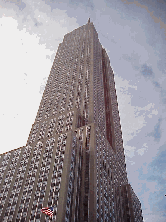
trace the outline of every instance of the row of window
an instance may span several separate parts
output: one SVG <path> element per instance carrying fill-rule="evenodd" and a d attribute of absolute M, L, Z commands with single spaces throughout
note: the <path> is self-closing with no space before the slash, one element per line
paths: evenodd
<path fill-rule="evenodd" d="M 65 218 L 65 222 L 69 222 L 71 220 L 71 216 L 72 206 L 74 201 L 73 199 L 73 195 L 75 187 L 74 187 L 75 171 L 76 158 L 76 154 L 75 149 L 77 148 L 77 144 L 75 136 L 73 139 L 72 146 L 71 164 L 70 168 L 69 181 L 68 189 L 67 200 L 66 211 Z"/>
<path fill-rule="evenodd" d="M 6 218 L 8 218 L 7 221 L 12 221 L 13 216 L 18 199 L 20 191 L 22 186 L 23 180 L 25 174 L 26 168 L 27 163 L 30 155 L 29 156 L 30 151 L 31 153 L 32 147 L 28 146 L 23 149 L 23 153 L 21 159 L 20 164 L 18 169 L 16 178 L 12 188 L 11 194 L 9 198 L 8 204 L 6 209 L 4 209 L 4 214 L 3 221 L 6 221 Z M 20 152 L 21 154 L 21 150 L 20 148 Z M 18 156 L 18 153 L 17 154 Z"/>

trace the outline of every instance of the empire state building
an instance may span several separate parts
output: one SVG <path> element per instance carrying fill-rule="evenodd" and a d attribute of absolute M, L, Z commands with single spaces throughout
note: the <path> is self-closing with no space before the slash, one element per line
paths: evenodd
<path fill-rule="evenodd" d="M 110 65 L 109 57 L 99 41 L 97 32 L 93 24 L 89 19 L 87 24 L 80 27 L 65 35 L 63 41 L 59 46 L 53 63 L 34 124 L 32 126 L 26 146 L 11 151 L 0 155 L 0 221 L 5 222 L 42 222 L 46 221 L 67 222 L 143 222 L 141 206 L 140 202 L 128 181 L 127 177 L 125 159 L 117 100 L 113 71 Z M 41 212 L 41 209 L 46 207 L 53 207 L 53 214 L 52 218 Z"/>

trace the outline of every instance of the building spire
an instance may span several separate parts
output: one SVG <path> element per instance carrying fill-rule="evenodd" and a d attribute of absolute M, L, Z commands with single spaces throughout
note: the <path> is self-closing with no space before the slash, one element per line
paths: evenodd
<path fill-rule="evenodd" d="M 88 20 L 88 23 L 90 23 L 90 17 Z"/>

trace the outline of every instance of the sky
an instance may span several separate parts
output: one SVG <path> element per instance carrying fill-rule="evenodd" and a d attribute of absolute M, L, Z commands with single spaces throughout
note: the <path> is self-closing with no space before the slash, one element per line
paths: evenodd
<path fill-rule="evenodd" d="M 25 146 L 27 140 L 38 110 L 46 82 L 49 75 L 58 46 L 63 40 L 64 35 L 87 23 L 89 16 L 98 33 L 99 39 L 102 45 L 106 50 L 110 59 L 110 63 L 115 75 L 115 83 L 118 101 L 127 169 L 129 183 L 130 183 L 141 202 L 143 214 L 144 222 L 166 222 L 166 142 L 165 138 L 166 132 L 166 12 L 166 0 L 140 0 L 136 1 L 130 0 L 83 0 L 59 0 L 61 1 L 49 0 L 45 1 L 39 0 L 19 0 L 0 0 L 0 99 L 1 103 L 0 116 L 0 129 L 1 141 L 0 154 L 20 147 Z"/>

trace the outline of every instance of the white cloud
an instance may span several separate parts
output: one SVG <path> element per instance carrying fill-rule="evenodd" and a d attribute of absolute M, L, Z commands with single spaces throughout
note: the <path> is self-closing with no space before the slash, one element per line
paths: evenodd
<path fill-rule="evenodd" d="M 124 151 L 126 156 L 130 158 L 134 157 L 135 155 L 135 153 L 136 147 L 132 147 L 127 145 L 125 147 L 125 151 Z"/>
<path fill-rule="evenodd" d="M 159 111 L 158 113 L 158 110 L 155 109 L 153 110 L 152 111 L 148 116 L 150 119 L 151 117 L 152 119 L 153 115 L 158 115 Z"/>
<path fill-rule="evenodd" d="M 144 143 L 142 148 L 138 149 L 137 152 L 138 154 L 142 156 L 145 152 L 145 150 L 146 152 L 148 148 L 147 143 Z"/>
<path fill-rule="evenodd" d="M 135 163 L 134 161 L 126 160 L 132 165 L 136 164 Z"/>
<path fill-rule="evenodd" d="M 152 102 L 147 99 L 146 96 L 150 97 L 150 95 L 145 93 L 143 96 L 142 89 L 143 88 L 140 89 L 141 85 L 136 86 L 135 83 L 131 84 L 131 81 L 125 80 L 120 77 L 116 75 L 116 85 L 118 101 L 118 105 L 120 116 L 121 125 L 122 129 L 123 139 L 125 147 L 126 147 L 127 143 L 134 137 L 138 135 L 139 132 L 141 132 L 142 128 L 146 126 L 147 125 L 152 128 L 155 126 L 157 119 L 156 119 L 159 113 L 157 109 L 158 103 Z M 137 105 L 137 107 L 134 99 L 135 95 L 139 95 L 137 94 L 139 93 L 141 98 L 144 100 L 146 105 L 142 107 Z M 141 155 L 145 152 L 144 148 L 138 150 L 138 154 Z M 148 118 L 152 119 L 153 117 L 153 121 L 149 122 Z M 148 87 L 153 85 L 149 83 Z M 141 91 L 140 93 L 134 91 L 139 91 L 137 90 Z"/>
<path fill-rule="evenodd" d="M 138 149 L 137 152 L 138 154 L 142 156 L 144 153 L 146 149 L 147 148 L 140 148 L 142 149 Z"/>

